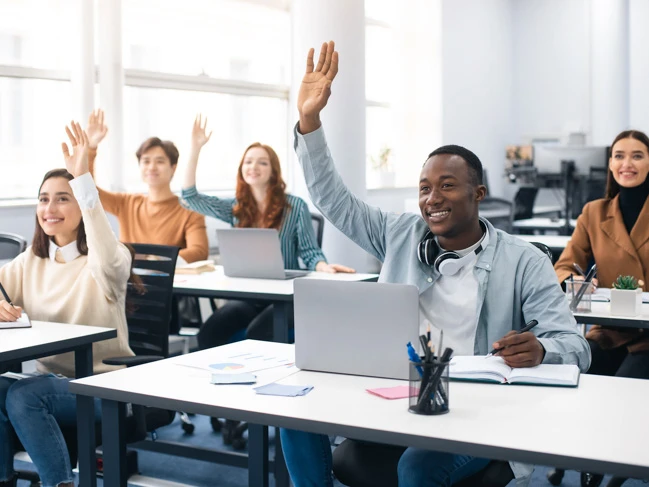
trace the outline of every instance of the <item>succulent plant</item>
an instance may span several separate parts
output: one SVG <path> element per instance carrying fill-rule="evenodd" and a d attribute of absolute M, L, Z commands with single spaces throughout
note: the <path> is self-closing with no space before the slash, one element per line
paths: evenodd
<path fill-rule="evenodd" d="M 614 289 L 626 290 L 634 290 L 638 288 L 639 284 L 638 280 L 632 276 L 619 276 L 613 284 Z"/>

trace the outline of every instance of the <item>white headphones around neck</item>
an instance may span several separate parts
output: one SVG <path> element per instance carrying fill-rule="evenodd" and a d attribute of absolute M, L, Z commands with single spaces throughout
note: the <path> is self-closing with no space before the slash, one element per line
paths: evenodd
<path fill-rule="evenodd" d="M 463 267 L 474 259 L 480 252 L 486 248 L 489 242 L 489 233 L 481 221 L 481 226 L 484 230 L 484 236 L 482 241 L 474 251 L 470 252 L 464 256 L 460 256 L 457 252 L 451 251 L 446 251 L 442 252 L 432 232 L 428 231 L 424 238 L 418 245 L 417 255 L 420 262 L 427 265 L 432 266 L 443 276 L 451 276 L 456 274 Z"/>

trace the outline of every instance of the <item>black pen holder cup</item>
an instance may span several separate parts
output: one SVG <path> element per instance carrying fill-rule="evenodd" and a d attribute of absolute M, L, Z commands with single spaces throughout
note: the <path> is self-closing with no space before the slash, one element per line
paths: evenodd
<path fill-rule="evenodd" d="M 440 362 L 436 360 L 430 363 L 423 362 L 409 362 L 409 411 L 416 414 L 429 415 L 437 415 L 449 413 L 449 362 Z"/>

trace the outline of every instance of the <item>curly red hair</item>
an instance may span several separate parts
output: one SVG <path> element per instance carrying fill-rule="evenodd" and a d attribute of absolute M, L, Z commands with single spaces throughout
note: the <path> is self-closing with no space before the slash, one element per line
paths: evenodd
<path fill-rule="evenodd" d="M 271 228 L 280 229 L 285 209 L 288 205 L 285 191 L 286 185 L 281 176 L 281 169 L 278 155 L 270 146 L 255 142 L 246 148 L 240 162 L 237 175 L 236 198 L 237 202 L 233 209 L 233 214 L 238 220 L 237 227 L 248 228 L 252 227 L 263 228 Z M 268 185 L 266 200 L 266 212 L 261 216 L 250 186 L 243 178 L 242 168 L 247 152 L 253 148 L 261 148 L 265 150 L 269 157 L 271 169 L 271 175 Z"/>

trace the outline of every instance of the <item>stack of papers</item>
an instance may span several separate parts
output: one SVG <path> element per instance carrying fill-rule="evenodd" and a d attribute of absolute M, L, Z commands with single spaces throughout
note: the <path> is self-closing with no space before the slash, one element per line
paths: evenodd
<path fill-rule="evenodd" d="M 206 272 L 211 272 L 215 270 L 214 260 L 204 260 L 202 261 L 198 261 L 188 264 L 183 264 L 177 265 L 176 269 L 175 274 L 198 274 Z"/>

